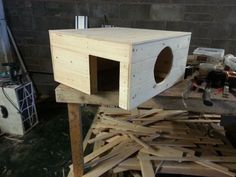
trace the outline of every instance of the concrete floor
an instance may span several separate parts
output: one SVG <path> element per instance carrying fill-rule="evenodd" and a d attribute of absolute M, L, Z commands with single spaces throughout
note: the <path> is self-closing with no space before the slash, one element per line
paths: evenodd
<path fill-rule="evenodd" d="M 0 139 L 0 177 L 64 177 L 63 174 L 64 173 L 66 177 L 69 170 L 68 166 L 71 164 L 71 157 L 70 144 L 68 118 L 67 113 L 67 109 L 66 105 L 62 104 L 58 104 L 51 102 L 44 102 L 37 105 L 40 122 L 33 130 L 23 137 L 13 137 L 21 141 L 14 140 L 10 140 L 3 136 Z M 82 114 L 83 118 L 87 120 L 83 122 L 84 135 L 89 127 L 91 122 L 94 115 L 84 109 L 83 108 Z"/>

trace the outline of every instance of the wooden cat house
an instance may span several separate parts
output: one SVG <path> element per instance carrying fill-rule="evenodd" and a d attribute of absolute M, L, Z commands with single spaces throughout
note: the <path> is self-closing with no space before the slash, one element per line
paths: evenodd
<path fill-rule="evenodd" d="M 178 32 L 154 30 L 127 28 L 89 28 L 91 29 L 71 30 L 50 30 L 50 41 L 54 74 L 55 80 L 58 82 L 88 94 L 94 94 L 105 91 L 119 91 L 119 107 L 130 110 L 170 87 L 183 78 L 185 70 L 191 35 L 189 32 Z"/>

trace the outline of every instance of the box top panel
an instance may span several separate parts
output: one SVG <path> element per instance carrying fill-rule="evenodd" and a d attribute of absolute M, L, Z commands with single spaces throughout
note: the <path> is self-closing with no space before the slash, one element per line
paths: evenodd
<path fill-rule="evenodd" d="M 179 32 L 169 31 L 153 30 L 145 29 L 125 28 L 120 28 L 116 27 L 114 28 L 97 28 L 81 29 L 77 30 L 73 29 L 63 30 L 50 30 L 50 32 L 66 35 L 69 35 L 81 37 L 94 39 L 113 42 L 119 43 L 136 44 L 155 41 L 167 39 L 177 37 L 189 35 L 192 33 L 188 32 Z"/>

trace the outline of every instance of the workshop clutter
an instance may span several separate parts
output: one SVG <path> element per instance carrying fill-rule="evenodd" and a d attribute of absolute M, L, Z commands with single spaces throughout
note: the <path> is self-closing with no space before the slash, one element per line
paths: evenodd
<path fill-rule="evenodd" d="M 224 59 L 224 64 L 230 68 L 231 70 L 236 71 L 236 57 L 234 55 L 230 54 L 229 54 L 225 56 Z"/>
<path fill-rule="evenodd" d="M 235 176 L 236 164 L 236 151 L 225 137 L 224 128 L 220 126 L 220 122 L 221 116 L 214 114 L 202 114 L 192 113 L 182 110 L 143 109 L 139 108 L 131 111 L 126 111 L 119 108 L 105 107 L 100 107 L 91 127 L 86 136 L 83 143 L 85 155 L 84 159 L 85 167 L 85 172 L 84 177 L 97 177 L 107 173 L 111 176 L 122 176 L 123 172 L 129 173 L 132 176 L 155 177 L 155 174 L 163 173 L 205 176 L 216 176 L 220 177 L 225 176 Z M 93 148 L 92 153 L 88 150 Z"/>
<path fill-rule="evenodd" d="M 228 97 L 229 92 L 236 93 L 234 90 L 236 87 L 236 57 L 230 54 L 225 56 L 225 49 L 205 48 L 198 48 L 193 51 L 193 56 L 190 56 L 187 65 L 189 66 L 186 68 L 191 68 L 192 71 L 190 73 L 191 77 L 192 85 L 191 89 L 198 91 L 203 92 L 202 96 L 203 102 L 206 106 L 211 106 L 214 104 L 211 98 L 212 91 L 215 94 L 220 94 L 224 97 Z"/>
<path fill-rule="evenodd" d="M 21 67 L 16 63 L 1 63 L 2 67 L 6 67 L 4 71 L 0 72 L 0 127 L 2 132 L 14 135 L 18 135 L 22 136 L 32 129 L 38 122 L 38 118 L 37 113 L 35 102 L 35 91 L 33 87 L 33 83 L 28 80 L 26 80 L 25 76 L 22 71 Z"/>

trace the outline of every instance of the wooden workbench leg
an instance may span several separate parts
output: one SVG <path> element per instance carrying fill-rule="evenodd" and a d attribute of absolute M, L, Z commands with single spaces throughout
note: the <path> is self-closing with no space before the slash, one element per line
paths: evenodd
<path fill-rule="evenodd" d="M 70 131 L 71 145 L 72 157 L 73 167 L 74 177 L 82 177 L 83 175 L 84 166 L 83 155 L 83 144 L 82 125 L 82 121 L 81 117 L 80 104 L 73 104 L 69 103 L 68 106 L 69 121 Z"/>

